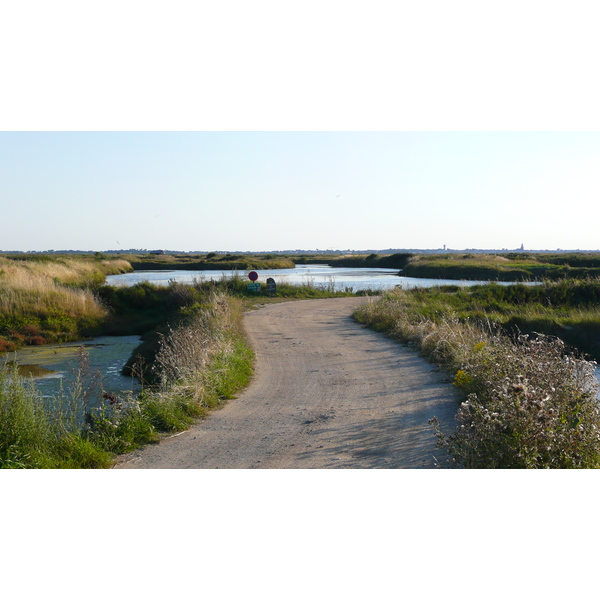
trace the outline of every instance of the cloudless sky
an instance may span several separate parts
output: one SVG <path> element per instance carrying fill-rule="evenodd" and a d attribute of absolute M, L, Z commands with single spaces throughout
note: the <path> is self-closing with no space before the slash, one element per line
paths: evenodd
<path fill-rule="evenodd" d="M 600 244 L 595 216 L 600 198 L 600 133 L 492 132 L 65 132 L 5 132 L 0 134 L 0 198 L 3 224 L 0 240 L 0 250 L 78 249 L 82 250 L 167 249 L 187 251 L 238 250 L 434 248 L 517 248 L 523 243 L 527 249 L 598 249 Z"/>
<path fill-rule="evenodd" d="M 0 82 L 0 250 L 82 249 L 87 250 L 149 249 L 258 251 L 298 249 L 475 248 L 600 249 L 596 227 L 600 186 L 600 135 L 600 97 L 595 60 L 600 50 L 595 21 L 585 2 L 573 0 L 568 9 L 536 0 L 507 0 L 500 8 L 469 0 L 398 3 L 376 0 L 367 5 L 328 0 L 286 4 L 272 1 L 203 3 L 174 0 L 169 5 L 107 0 L 100 11 L 59 0 L 51 6 L 30 1 L 8 5 L 0 29 Z"/>

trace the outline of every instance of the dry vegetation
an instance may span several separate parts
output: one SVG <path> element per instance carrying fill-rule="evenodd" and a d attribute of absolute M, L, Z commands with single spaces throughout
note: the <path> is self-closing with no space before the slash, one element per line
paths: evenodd
<path fill-rule="evenodd" d="M 132 271 L 131 266 L 125 261 L 94 260 L 75 258 L 57 258 L 39 257 L 35 260 L 17 260 L 0 257 L 0 352 L 14 349 L 23 343 L 36 344 L 75 339 L 86 329 L 94 326 L 106 316 L 106 310 L 98 300 L 93 289 L 103 282 L 106 275 Z"/>

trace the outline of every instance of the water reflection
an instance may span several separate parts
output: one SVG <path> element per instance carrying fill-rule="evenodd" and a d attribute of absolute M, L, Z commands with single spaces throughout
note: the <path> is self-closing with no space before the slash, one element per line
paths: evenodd
<path fill-rule="evenodd" d="M 60 373 L 54 370 L 45 368 L 37 364 L 16 364 L 15 361 L 8 361 L 6 365 L 12 368 L 16 366 L 18 374 L 22 377 L 42 378 L 45 377 L 60 377 Z"/>
<path fill-rule="evenodd" d="M 332 267 L 328 265 L 297 265 L 295 269 L 258 270 L 259 282 L 264 282 L 271 276 L 277 283 L 306 284 L 338 291 L 359 291 L 367 289 L 384 290 L 400 286 L 404 288 L 425 287 L 444 285 L 453 285 L 468 286 L 484 284 L 488 281 L 475 281 L 414 278 L 399 276 L 399 269 Z M 106 284 L 114 286 L 131 286 L 144 281 L 162 286 L 168 285 L 170 281 L 185 283 L 192 283 L 196 281 L 227 279 L 237 275 L 246 279 L 247 273 L 243 271 L 198 271 L 176 270 L 174 271 L 139 271 L 106 277 Z M 510 285 L 510 282 L 500 282 L 501 285 Z"/>
<path fill-rule="evenodd" d="M 98 377 L 105 392 L 116 393 L 127 391 L 139 392 L 139 384 L 135 379 L 121 375 L 121 368 L 140 342 L 140 336 L 103 336 L 88 341 L 25 347 L 5 358 L 7 363 L 17 363 L 20 375 L 34 379 L 37 387 L 46 398 L 59 394 L 65 380 L 78 366 L 78 355 L 82 346 L 89 355 L 90 371 L 92 375 Z"/>

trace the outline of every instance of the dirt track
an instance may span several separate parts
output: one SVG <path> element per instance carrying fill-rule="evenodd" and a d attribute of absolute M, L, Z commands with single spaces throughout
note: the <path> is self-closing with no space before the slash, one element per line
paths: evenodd
<path fill-rule="evenodd" d="M 351 321 L 350 314 L 355 306 L 368 300 L 364 298 L 337 299 L 309 300 L 269 305 L 246 314 L 246 326 L 257 355 L 255 379 L 242 394 L 187 431 L 123 457 L 116 468 L 431 468 L 435 466 L 434 456 L 441 458 L 428 420 L 436 414 L 447 431 L 452 430 L 457 407 L 453 389 L 434 367 L 409 350 Z"/>

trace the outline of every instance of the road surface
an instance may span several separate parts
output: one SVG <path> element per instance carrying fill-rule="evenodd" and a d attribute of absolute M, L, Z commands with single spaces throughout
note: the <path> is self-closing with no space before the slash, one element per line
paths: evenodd
<path fill-rule="evenodd" d="M 435 468 L 437 459 L 443 463 L 444 455 L 435 445 L 435 438 L 428 420 L 436 414 L 446 432 L 452 431 L 457 407 L 455 392 L 437 369 L 412 351 L 353 321 L 350 316 L 353 309 L 369 298 L 347 298 L 298 301 L 267 305 L 246 314 L 246 327 L 257 356 L 254 380 L 245 391 L 187 431 L 121 457 L 115 468 L 180 469 L 319 468 Z"/>

